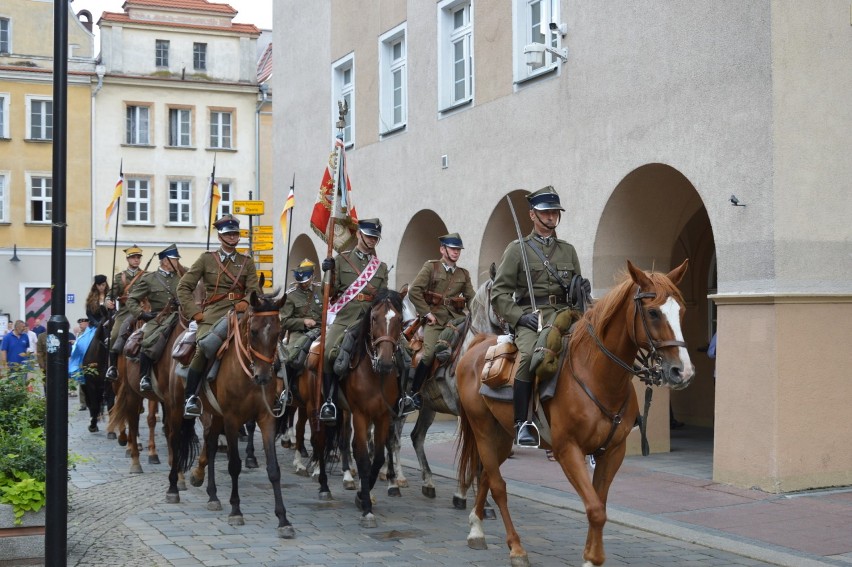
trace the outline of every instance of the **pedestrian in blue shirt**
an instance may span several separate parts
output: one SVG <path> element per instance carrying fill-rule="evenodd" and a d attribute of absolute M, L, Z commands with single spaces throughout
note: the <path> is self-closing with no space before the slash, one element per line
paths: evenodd
<path fill-rule="evenodd" d="M 14 325 L 12 332 L 6 334 L 0 344 L 0 369 L 5 370 L 14 370 L 16 366 L 25 362 L 28 349 L 30 345 L 29 337 L 26 331 L 26 327 L 23 321 L 17 320 Z"/>

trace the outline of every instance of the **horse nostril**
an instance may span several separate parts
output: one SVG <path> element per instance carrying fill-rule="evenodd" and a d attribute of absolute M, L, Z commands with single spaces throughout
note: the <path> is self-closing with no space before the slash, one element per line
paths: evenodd
<path fill-rule="evenodd" d="M 677 382 L 681 381 L 682 377 L 682 370 L 681 368 L 677 366 L 673 366 L 670 370 L 670 374 L 673 381 Z"/>

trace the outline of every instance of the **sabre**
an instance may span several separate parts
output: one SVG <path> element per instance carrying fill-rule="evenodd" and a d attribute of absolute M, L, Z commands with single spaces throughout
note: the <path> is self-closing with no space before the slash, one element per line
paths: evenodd
<path fill-rule="evenodd" d="M 517 234 L 522 261 L 527 282 L 528 291 L 533 314 L 536 315 L 538 321 L 537 328 L 539 333 L 542 329 L 542 323 L 541 312 L 537 307 L 533 290 L 533 284 L 526 252 L 526 248 L 515 211 L 511 201 L 509 195 L 506 195 L 506 200 L 509 207 Z"/>

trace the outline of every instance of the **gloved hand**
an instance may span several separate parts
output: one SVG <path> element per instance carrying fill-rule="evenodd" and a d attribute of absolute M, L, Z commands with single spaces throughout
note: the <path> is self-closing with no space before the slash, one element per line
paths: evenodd
<path fill-rule="evenodd" d="M 591 285 L 589 280 L 585 278 L 583 278 L 581 282 L 581 287 L 583 291 L 584 291 L 586 295 L 591 295 Z"/>
<path fill-rule="evenodd" d="M 534 331 L 538 332 L 538 315 L 531 313 L 526 313 L 521 316 L 517 322 L 516 327 L 526 327 Z"/>
<path fill-rule="evenodd" d="M 156 316 L 154 313 L 150 312 L 143 312 L 140 316 L 139 318 L 144 321 L 149 321 L 155 318 Z"/>
<path fill-rule="evenodd" d="M 193 320 L 188 324 L 187 330 L 190 332 L 196 332 L 198 327 L 197 321 Z"/>
<path fill-rule="evenodd" d="M 325 272 L 329 271 L 334 269 L 335 265 L 335 262 L 333 258 L 327 258 L 322 261 L 321 266 L 322 270 Z"/>

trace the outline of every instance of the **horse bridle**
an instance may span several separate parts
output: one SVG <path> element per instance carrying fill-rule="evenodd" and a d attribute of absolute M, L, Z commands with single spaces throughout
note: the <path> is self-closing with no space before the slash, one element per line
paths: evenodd
<path fill-rule="evenodd" d="M 378 348 L 381 343 L 388 342 L 392 344 L 392 349 L 394 354 L 399 348 L 399 337 L 394 337 L 390 335 L 382 335 L 377 338 L 373 338 L 373 326 L 371 322 L 367 340 L 366 343 L 366 349 L 371 361 L 373 369 L 377 374 L 379 373 L 378 366 L 379 361 Z M 401 317 L 397 311 L 390 302 L 389 298 L 382 301 L 388 303 L 391 309 Z"/>
<path fill-rule="evenodd" d="M 264 311 L 256 312 L 252 310 L 247 314 L 246 329 L 246 338 L 243 340 L 239 331 L 239 322 L 236 311 L 232 312 L 234 333 L 234 338 L 237 354 L 237 358 L 245 374 L 251 378 L 254 374 L 254 370 L 255 366 L 254 362 L 255 358 L 259 359 L 269 364 L 274 364 L 274 356 L 268 357 L 262 353 L 255 350 L 251 343 L 250 331 L 251 327 L 251 321 L 253 317 L 279 317 L 279 311 Z M 249 363 L 246 367 L 246 359 Z"/>

